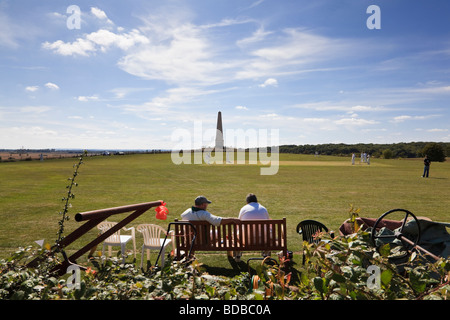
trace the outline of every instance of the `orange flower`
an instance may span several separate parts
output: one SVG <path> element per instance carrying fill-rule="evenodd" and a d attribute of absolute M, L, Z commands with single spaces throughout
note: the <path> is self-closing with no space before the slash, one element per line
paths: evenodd
<path fill-rule="evenodd" d="M 89 266 L 86 270 L 86 274 L 90 274 L 95 275 L 96 273 L 97 272 L 90 267 Z"/>

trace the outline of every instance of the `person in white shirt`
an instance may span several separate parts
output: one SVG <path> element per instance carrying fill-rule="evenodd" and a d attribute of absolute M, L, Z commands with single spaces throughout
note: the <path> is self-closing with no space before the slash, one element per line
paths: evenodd
<path fill-rule="evenodd" d="M 212 202 L 204 196 L 198 196 L 195 200 L 195 205 L 188 209 L 184 211 L 181 215 L 182 220 L 187 221 L 191 220 L 192 221 L 207 221 L 214 226 L 218 226 L 222 224 L 234 223 L 238 223 L 240 219 L 218 217 L 212 214 L 206 210 L 208 206 Z"/>
<path fill-rule="evenodd" d="M 256 195 L 249 193 L 246 198 L 247 204 L 242 207 L 239 214 L 239 220 L 253 220 L 266 219 L 270 219 L 269 214 L 267 210 L 263 205 L 259 204 Z M 238 251 L 234 251 L 233 255 L 236 262 L 239 262 L 241 257 L 242 253 Z M 269 251 L 261 253 L 264 255 L 270 255 Z"/>
<path fill-rule="evenodd" d="M 258 203 L 256 195 L 255 195 L 251 193 L 247 195 L 246 200 L 247 204 L 241 208 L 238 218 L 242 220 L 251 220 L 266 219 L 270 219 L 269 216 L 267 209 L 265 207 Z"/>

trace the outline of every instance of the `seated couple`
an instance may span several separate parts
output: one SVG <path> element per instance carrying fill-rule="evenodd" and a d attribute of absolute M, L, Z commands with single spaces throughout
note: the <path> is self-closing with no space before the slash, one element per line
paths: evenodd
<path fill-rule="evenodd" d="M 212 202 L 203 196 L 198 196 L 195 200 L 195 205 L 185 211 L 181 215 L 182 220 L 187 221 L 206 221 L 215 226 L 232 223 L 237 223 L 241 220 L 247 220 L 270 219 L 267 209 L 257 202 L 257 197 L 251 193 L 246 196 L 246 204 L 240 210 L 238 218 L 225 218 L 214 215 L 207 211 L 207 207 Z M 234 252 L 233 255 L 236 261 L 240 260 L 241 252 Z"/>
<path fill-rule="evenodd" d="M 255 195 L 250 193 L 247 196 L 246 200 L 247 204 L 241 208 L 238 218 L 224 218 L 214 215 L 207 211 L 207 207 L 212 202 L 203 196 L 198 196 L 195 200 L 195 205 L 185 211 L 181 215 L 182 220 L 189 221 L 207 221 L 213 225 L 218 226 L 222 224 L 235 223 L 241 220 L 269 219 L 269 215 L 267 210 L 263 205 L 259 204 Z"/>

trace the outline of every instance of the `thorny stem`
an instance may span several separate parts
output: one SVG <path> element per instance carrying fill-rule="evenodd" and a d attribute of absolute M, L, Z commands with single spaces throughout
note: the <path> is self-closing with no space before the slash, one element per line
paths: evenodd
<path fill-rule="evenodd" d="M 57 233 L 58 237 L 55 243 L 58 248 L 61 242 L 64 238 L 63 236 L 64 230 L 64 222 L 70 219 L 67 214 L 71 205 L 69 201 L 75 198 L 75 196 L 72 192 L 73 187 L 79 185 L 75 181 L 78 174 L 78 170 L 83 162 L 83 156 L 87 154 L 86 150 L 84 153 L 80 157 L 78 163 L 74 164 L 74 170 L 71 178 L 67 179 L 71 182 L 66 188 L 68 189 L 67 196 L 62 198 L 62 201 L 64 201 L 64 206 L 63 211 L 58 212 L 63 216 L 59 222 L 59 229 Z"/>

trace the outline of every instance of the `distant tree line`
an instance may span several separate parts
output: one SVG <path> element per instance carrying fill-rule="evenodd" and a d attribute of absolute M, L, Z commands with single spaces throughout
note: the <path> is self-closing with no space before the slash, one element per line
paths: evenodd
<path fill-rule="evenodd" d="M 450 143 L 418 142 L 410 142 L 408 143 L 382 144 L 366 144 L 362 143 L 356 144 L 329 144 L 307 145 L 282 145 L 278 148 L 280 153 L 307 154 L 333 155 L 338 156 L 350 156 L 354 153 L 358 155 L 363 152 L 370 154 L 371 157 L 388 159 L 395 158 L 420 158 L 428 155 L 434 161 L 445 161 L 445 157 L 450 154 Z"/>

